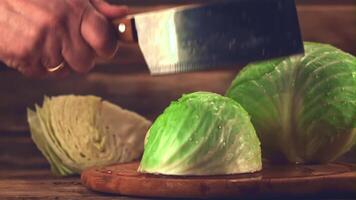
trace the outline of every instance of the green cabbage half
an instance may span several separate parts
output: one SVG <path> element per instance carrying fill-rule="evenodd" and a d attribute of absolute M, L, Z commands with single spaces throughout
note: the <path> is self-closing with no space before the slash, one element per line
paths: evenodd
<path fill-rule="evenodd" d="M 228 98 L 217 94 L 205 92 L 197 92 L 191 94 L 185 95 L 177 101 L 171 103 L 169 107 L 165 109 L 164 113 L 159 116 L 150 128 L 146 137 L 146 143 L 144 149 L 144 154 L 139 167 L 139 172 L 173 175 L 206 175 L 229 174 L 259 171 L 262 167 L 261 160 L 261 152 L 259 140 L 252 125 L 248 114 L 239 104 Z"/>
<path fill-rule="evenodd" d="M 106 101 L 102 101 L 99 97 L 91 96 L 81 96 L 68 95 L 49 98 L 45 98 L 42 107 L 37 106 L 35 111 L 28 109 L 28 120 L 30 127 L 32 138 L 39 149 L 50 163 L 52 171 L 58 175 L 67 175 L 79 173 L 86 168 L 94 166 L 100 166 L 114 163 L 131 161 L 138 158 L 142 155 L 145 135 L 150 125 L 149 121 L 134 113 L 123 109 Z"/>
<path fill-rule="evenodd" d="M 251 116 L 251 120 L 262 144 L 263 156 L 277 161 L 287 160 L 293 163 L 315 163 L 332 161 L 350 149 L 356 136 L 355 128 L 356 124 L 356 58 L 330 45 L 305 42 L 305 55 L 278 59 L 250 64 L 238 74 L 225 95 L 240 103 Z"/>

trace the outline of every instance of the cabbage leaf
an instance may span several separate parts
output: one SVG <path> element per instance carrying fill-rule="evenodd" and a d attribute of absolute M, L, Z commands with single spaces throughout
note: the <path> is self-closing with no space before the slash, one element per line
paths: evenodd
<path fill-rule="evenodd" d="M 288 161 L 294 163 L 320 163 L 332 161 L 349 150 L 356 138 L 356 58 L 330 45 L 317 43 L 305 42 L 305 55 L 293 56 L 248 64 L 236 77 L 227 91 L 226 95 L 242 105 L 251 116 L 251 120 L 262 144 L 263 156 L 275 161 Z"/>
<path fill-rule="evenodd" d="M 115 163 L 128 162 L 137 159 L 142 155 L 145 135 L 151 123 L 149 121 L 135 113 L 121 108 L 96 96 L 85 96 L 63 95 L 51 98 L 45 97 L 42 107 L 36 105 L 34 111 L 28 108 L 28 120 L 32 138 L 39 149 L 49 162 L 54 174 L 66 176 L 64 175 L 76 174 L 89 167 L 106 165 Z"/>
<path fill-rule="evenodd" d="M 237 103 L 230 99 L 217 94 L 206 92 L 196 92 L 190 94 L 184 95 L 177 101 L 172 102 L 156 120 L 148 131 L 143 157 L 140 164 L 139 171 L 144 173 L 148 173 L 172 175 L 211 175 L 230 174 L 252 172 L 258 171 L 262 169 L 260 144 L 247 112 Z"/>

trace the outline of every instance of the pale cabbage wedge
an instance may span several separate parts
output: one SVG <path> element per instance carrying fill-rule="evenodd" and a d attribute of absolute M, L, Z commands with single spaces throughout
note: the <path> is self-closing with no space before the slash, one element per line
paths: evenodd
<path fill-rule="evenodd" d="M 139 167 L 138 172 L 147 173 L 171 175 L 215 175 L 245 173 L 258 171 L 262 169 L 260 144 L 247 112 L 237 103 L 230 99 L 217 94 L 206 92 L 195 92 L 182 97 L 177 101 L 172 102 L 165 110 L 155 121 L 148 132 L 144 149 L 144 154 Z"/>
<path fill-rule="evenodd" d="M 272 160 L 285 161 L 296 163 L 321 163 L 334 160 L 349 150 L 356 136 L 356 58 L 330 45 L 305 42 L 305 56 L 296 56 L 254 63 L 250 64 L 239 73 L 225 95 L 241 104 L 251 116 L 251 120 L 262 144 L 263 156 Z"/>
<path fill-rule="evenodd" d="M 30 127 L 32 138 L 39 149 L 48 160 L 54 173 L 60 175 L 67 175 L 80 173 L 84 169 L 94 166 L 101 166 L 116 163 L 126 162 L 138 159 L 142 155 L 145 135 L 151 123 L 140 115 L 124 109 L 98 97 L 90 96 L 63 95 L 57 97 L 45 98 L 42 107 L 36 106 L 35 111 L 28 109 L 28 120 Z"/>

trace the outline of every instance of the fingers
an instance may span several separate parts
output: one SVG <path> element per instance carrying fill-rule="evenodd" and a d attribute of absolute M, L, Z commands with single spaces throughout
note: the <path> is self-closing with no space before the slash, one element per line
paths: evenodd
<path fill-rule="evenodd" d="M 19 71 L 24 75 L 27 77 L 32 78 L 43 78 L 47 76 L 47 72 L 42 68 L 38 67 L 33 67 L 25 66 L 18 69 L 18 71 Z"/>
<path fill-rule="evenodd" d="M 2 12 L 2 14 L 8 14 L 8 18 L 4 18 L 0 19 L 0 23 L 2 28 L 0 30 L 1 39 L 0 44 L 0 58 L 6 65 L 19 71 L 26 76 L 31 77 L 43 77 L 46 73 L 42 66 L 39 62 L 41 55 L 41 43 L 39 39 L 38 35 L 41 35 L 40 31 L 37 31 L 37 25 L 32 23 L 29 19 L 22 18 L 15 14 L 15 12 L 13 11 L 8 13 Z"/>
<path fill-rule="evenodd" d="M 92 3 L 97 10 L 106 17 L 110 19 L 115 18 L 120 18 L 126 16 L 128 13 L 128 8 L 129 7 L 125 6 L 112 5 L 103 0 L 91 0 Z"/>
<path fill-rule="evenodd" d="M 41 37 L 41 45 L 32 53 L 32 57 L 33 63 L 24 67 L 28 68 L 20 71 L 28 77 L 41 78 L 64 77 L 68 75 L 70 71 L 68 66 L 65 65 L 57 70 L 51 71 L 66 62 L 62 54 L 62 41 L 65 35 L 62 21 L 59 14 L 57 19 L 52 15 L 48 14 L 49 11 L 43 12 L 41 13 L 37 12 L 37 15 L 43 15 L 39 18 L 47 18 L 46 20 L 42 19 L 36 21 L 36 25 L 40 27 L 45 34 Z"/>
<path fill-rule="evenodd" d="M 46 68 L 46 69 L 50 69 L 55 67 L 59 65 L 63 62 L 64 62 L 64 58 L 63 58 L 61 50 L 62 48 L 61 40 L 55 33 L 51 33 L 52 37 L 46 37 L 46 38 L 43 49 L 41 61 L 42 66 Z"/>
<path fill-rule="evenodd" d="M 112 57 L 116 50 L 117 44 L 117 40 L 113 26 L 106 18 L 92 7 L 87 10 L 87 11 L 83 16 L 81 27 L 81 33 L 86 42 L 93 48 L 96 54 L 101 57 Z"/>
<path fill-rule="evenodd" d="M 80 30 L 80 36 L 73 32 L 70 37 L 72 41 L 70 43 L 78 48 L 69 48 L 63 47 L 63 54 L 69 65 L 77 72 L 81 73 L 89 71 L 94 65 L 94 60 L 96 56 L 107 58 L 113 57 L 117 51 L 118 43 L 114 27 L 108 20 L 107 17 L 122 17 L 126 15 L 127 11 L 126 7 L 110 5 L 104 1 L 94 0 L 88 4 L 81 17 Z"/>
<path fill-rule="evenodd" d="M 75 72 L 80 73 L 86 73 L 92 69 L 94 65 L 94 61 L 95 55 L 92 50 L 88 47 L 86 43 L 81 40 L 83 39 L 77 36 L 78 35 L 73 35 L 71 39 L 70 37 L 68 42 L 64 43 L 62 51 L 62 54 L 66 62 Z"/>
<path fill-rule="evenodd" d="M 68 76 L 72 71 L 70 67 L 65 63 L 63 63 L 63 67 L 57 70 L 58 71 L 51 72 L 47 72 L 47 73 L 46 77 L 50 79 L 54 78 L 58 79 L 56 78 L 64 78 Z"/>
<path fill-rule="evenodd" d="M 20 62 L 17 58 L 15 59 L 10 59 L 4 60 L 5 64 L 12 67 L 20 72 L 24 75 L 28 77 L 35 78 L 42 78 L 46 76 L 47 75 L 47 71 L 39 64 L 34 63 Z"/>
<path fill-rule="evenodd" d="M 53 16 L 46 14 L 50 12 L 42 8 L 41 6 L 33 4 L 29 1 L 11 1 L 11 5 L 0 13 L 6 18 L 1 17 L 0 22 L 1 26 L 0 33 L 2 37 L 0 43 L 0 59 L 8 66 L 17 70 L 28 77 L 42 78 L 48 75 L 46 68 L 57 66 L 63 59 L 61 56 L 61 45 L 60 38 L 53 29 L 57 28 L 56 24 L 54 24 L 48 19 L 53 19 Z M 31 15 L 24 17 L 29 11 Z"/>
<path fill-rule="evenodd" d="M 85 40 L 81 34 L 80 29 L 80 21 L 72 20 L 68 20 L 67 28 L 66 32 L 68 35 L 63 38 L 62 54 L 66 62 L 75 72 L 80 73 L 86 73 L 92 69 L 94 65 L 95 53 L 94 51 Z"/>

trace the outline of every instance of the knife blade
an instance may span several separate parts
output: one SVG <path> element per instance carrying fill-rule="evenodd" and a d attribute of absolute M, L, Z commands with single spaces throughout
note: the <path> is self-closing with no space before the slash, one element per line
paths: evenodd
<path fill-rule="evenodd" d="M 239 64 L 304 53 L 304 51 L 295 3 L 295 0 L 229 0 L 191 6 L 179 7 L 133 15 L 114 21 L 118 34 L 119 40 L 126 42 L 138 42 L 151 74 L 167 74 L 200 70 L 230 66 L 235 67 Z"/>

